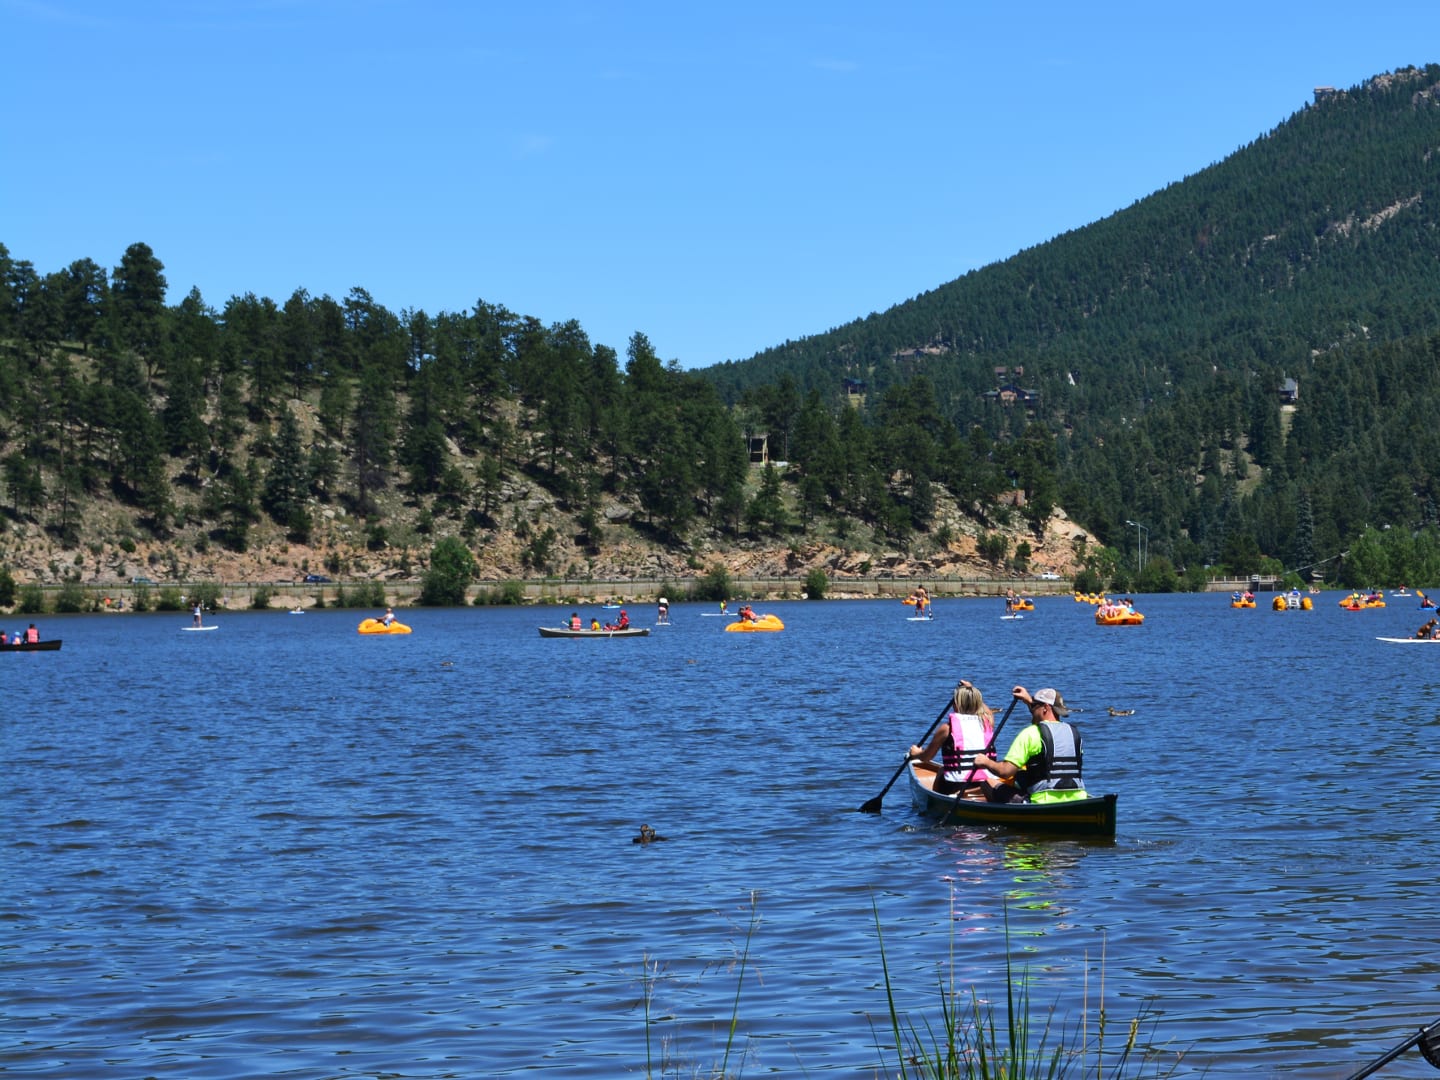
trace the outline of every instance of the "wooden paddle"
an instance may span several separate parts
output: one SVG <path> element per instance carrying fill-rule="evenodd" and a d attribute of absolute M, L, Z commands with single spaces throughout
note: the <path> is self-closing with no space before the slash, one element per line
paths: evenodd
<path fill-rule="evenodd" d="M 865 802 L 858 808 L 860 812 L 871 813 L 879 813 L 884 796 L 903 772 L 910 759 L 908 755 L 878 795 Z M 952 698 L 936 718 L 918 742 L 921 747 L 925 746 L 934 730 L 953 708 L 953 695 Z M 1012 697 L 1011 702 L 991 736 L 987 748 L 993 750 L 996 739 L 1019 699 Z"/>

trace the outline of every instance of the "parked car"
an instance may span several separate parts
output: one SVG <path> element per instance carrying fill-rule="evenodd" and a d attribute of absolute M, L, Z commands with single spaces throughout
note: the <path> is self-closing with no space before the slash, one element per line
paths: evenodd
<path fill-rule="evenodd" d="M 1041 580 L 1054 581 L 1062 580 L 1059 574 L 1052 572 L 1045 572 L 1038 575 Z"/>
<path fill-rule="evenodd" d="M 141 585 L 155 585 L 156 583 L 150 578 L 142 576 L 135 576 L 130 579 L 132 584 Z"/>
<path fill-rule="evenodd" d="M 327 583 L 331 583 L 332 579 L 324 575 L 316 574 L 307 574 L 304 578 L 304 583 L 320 584 Z"/>

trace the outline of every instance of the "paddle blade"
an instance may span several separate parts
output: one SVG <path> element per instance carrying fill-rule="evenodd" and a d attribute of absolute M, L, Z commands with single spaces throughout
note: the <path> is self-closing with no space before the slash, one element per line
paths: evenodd
<path fill-rule="evenodd" d="M 868 800 L 859 807 L 859 812 L 875 814 L 881 813 L 882 805 L 883 793 Z"/>

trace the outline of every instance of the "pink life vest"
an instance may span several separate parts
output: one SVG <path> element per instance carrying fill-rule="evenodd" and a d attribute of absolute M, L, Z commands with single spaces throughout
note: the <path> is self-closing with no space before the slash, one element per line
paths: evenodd
<path fill-rule="evenodd" d="M 941 747 L 945 778 L 954 783 L 976 783 L 982 781 L 987 774 L 987 770 L 975 768 L 973 759 L 977 753 L 984 751 L 989 742 L 982 717 L 972 714 L 959 714 L 952 712 L 949 718 L 950 734 Z"/>

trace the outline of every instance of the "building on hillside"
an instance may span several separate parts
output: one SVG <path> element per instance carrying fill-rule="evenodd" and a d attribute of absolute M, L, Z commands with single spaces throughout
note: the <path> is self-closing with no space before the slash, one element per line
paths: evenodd
<path fill-rule="evenodd" d="M 867 385 L 865 381 L 850 377 L 846 377 L 842 379 L 842 385 L 845 392 L 848 397 L 864 396 L 867 389 Z"/>
<path fill-rule="evenodd" d="M 748 438 L 749 459 L 752 464 L 767 464 L 770 460 L 768 438 L 768 433 L 752 433 Z"/>
<path fill-rule="evenodd" d="M 1012 407 L 1018 404 L 1032 410 L 1038 408 L 1041 396 L 1039 391 L 1024 388 L 1012 382 L 1003 384 L 995 389 L 985 392 L 982 396 L 986 401 L 999 404 L 1006 407 Z"/>
<path fill-rule="evenodd" d="M 1282 404 L 1297 404 L 1299 396 L 1298 382 L 1293 378 L 1285 377 L 1278 390 L 1280 400 Z"/>

